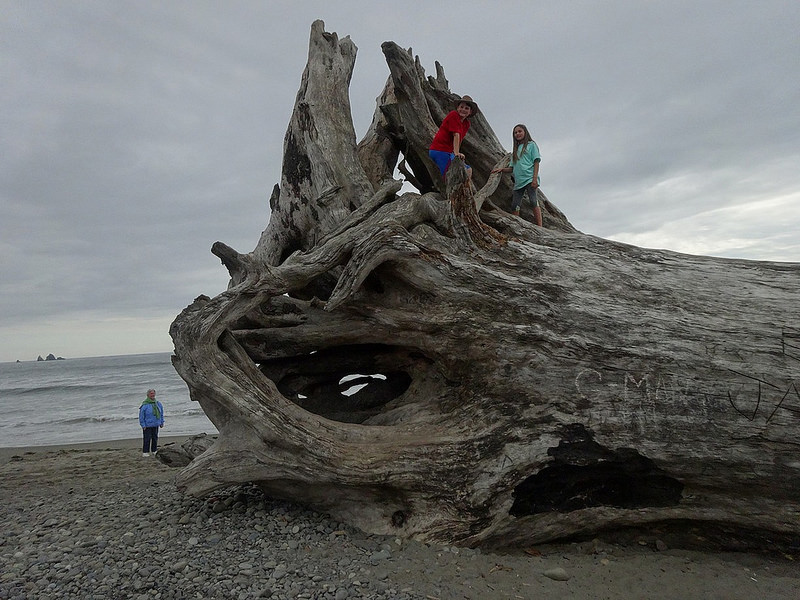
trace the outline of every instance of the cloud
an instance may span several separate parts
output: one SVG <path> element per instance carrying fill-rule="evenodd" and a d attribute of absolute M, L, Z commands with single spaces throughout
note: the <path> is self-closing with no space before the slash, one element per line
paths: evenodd
<path fill-rule="evenodd" d="M 784 262 L 784 258 L 788 252 L 800 256 L 800 239 L 797 234 L 796 226 L 800 219 L 800 191 L 789 195 L 764 199 L 755 198 L 750 202 L 705 211 L 667 221 L 650 230 L 638 232 L 621 232 L 608 235 L 610 239 L 648 248 L 665 248 L 689 254 L 734 258 L 750 255 L 758 256 L 760 260 Z"/>
<path fill-rule="evenodd" d="M 414 1 L 376 12 L 374 2 L 194 2 L 190 5 L 158 2 L 114 3 L 79 0 L 68 3 L 5 2 L 0 13 L 0 153 L 0 361 L 57 351 L 44 346 L 60 339 L 95 341 L 59 351 L 64 356 L 168 350 L 167 322 L 197 295 L 217 295 L 227 284 L 226 272 L 208 249 L 218 239 L 243 252 L 252 250 L 269 219 L 268 198 L 280 172 L 283 138 L 306 59 L 310 24 L 322 17 L 327 30 L 350 36 L 360 49 L 350 91 L 356 134 L 364 134 L 389 71 L 379 46 L 386 39 L 414 49 L 429 74 L 439 60 L 455 92 L 473 95 L 507 148 L 514 123 L 527 122 L 542 148 L 542 189 L 580 230 L 647 246 L 743 258 L 800 261 L 795 235 L 800 219 L 792 204 L 800 187 L 800 93 L 796 55 L 800 5 L 777 1 L 726 1 L 651 3 L 577 1 L 552 5 L 501 0 L 490 8 L 478 1 L 433 4 Z M 142 328 L 127 327 L 128 319 L 142 320 Z"/>

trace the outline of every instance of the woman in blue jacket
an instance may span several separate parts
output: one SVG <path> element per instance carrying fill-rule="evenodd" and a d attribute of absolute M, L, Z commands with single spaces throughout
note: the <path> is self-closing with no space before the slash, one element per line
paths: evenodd
<path fill-rule="evenodd" d="M 139 421 L 143 431 L 143 457 L 154 456 L 157 450 L 158 435 L 158 431 L 164 424 L 164 412 L 162 404 L 155 400 L 156 393 L 154 389 L 147 390 L 147 397 L 140 407 L 139 412 Z"/>

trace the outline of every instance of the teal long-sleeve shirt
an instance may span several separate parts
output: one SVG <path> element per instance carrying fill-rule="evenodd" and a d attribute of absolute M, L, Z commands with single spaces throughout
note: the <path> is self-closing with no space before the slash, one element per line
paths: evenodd
<path fill-rule="evenodd" d="M 520 155 L 517 161 L 513 161 L 513 153 L 509 167 L 512 168 L 514 180 L 514 189 L 520 189 L 533 182 L 534 167 L 536 161 L 541 161 L 541 158 L 538 146 L 535 141 L 530 140 L 527 144 L 524 149 L 520 151 Z M 540 179 L 537 175 L 537 184 L 540 184 Z"/>

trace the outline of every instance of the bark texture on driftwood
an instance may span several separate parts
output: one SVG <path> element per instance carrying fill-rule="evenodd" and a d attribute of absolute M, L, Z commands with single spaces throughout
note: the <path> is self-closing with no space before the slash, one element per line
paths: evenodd
<path fill-rule="evenodd" d="M 505 213 L 509 187 L 488 171 L 506 155 L 486 122 L 473 124 L 465 150 L 477 186 L 467 184 L 460 160 L 451 167 L 447 182 L 437 181 L 425 154 L 433 126 L 454 100 L 438 64 L 436 78 L 425 79 L 420 64 L 390 42 L 382 46 L 392 75 L 379 99 L 372 129 L 357 148 L 348 103 L 340 96 L 351 75 L 356 50 L 348 38 L 340 41 L 318 22 L 312 26 L 309 59 L 287 136 L 281 187 L 273 194 L 271 221 L 253 253 L 241 254 L 219 242 L 212 248 L 231 272 L 230 289 L 214 298 L 199 297 L 172 324 L 175 367 L 220 433 L 217 442 L 179 474 L 178 487 L 196 496 L 228 484 L 253 481 L 273 496 L 304 502 L 368 531 L 464 545 L 525 545 L 626 526 L 687 522 L 760 532 L 763 538 L 786 544 L 800 535 L 800 326 L 800 265 L 706 258 L 639 248 L 580 234 L 549 201 L 543 229 Z M 401 185 L 390 177 L 394 160 L 403 155 L 423 193 L 397 194 Z"/>

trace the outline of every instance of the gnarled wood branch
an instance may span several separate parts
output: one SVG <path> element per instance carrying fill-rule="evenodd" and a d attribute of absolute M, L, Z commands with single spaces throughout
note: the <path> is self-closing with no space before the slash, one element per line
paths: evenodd
<path fill-rule="evenodd" d="M 800 416 L 800 265 L 705 258 L 638 248 L 577 233 L 556 208 L 546 203 L 544 229 L 504 213 L 508 186 L 489 172 L 506 154 L 478 121 L 466 152 L 479 191 L 466 182 L 462 163 L 455 161 L 447 182 L 439 181 L 425 153 L 433 125 L 452 100 L 441 68 L 426 81 L 418 62 L 390 43 L 383 44 L 392 79 L 379 100 L 376 123 L 389 134 L 355 145 L 341 87 L 349 81 L 356 47 L 313 24 L 308 63 L 287 135 L 282 182 L 268 226 L 253 253 L 244 256 L 221 244 L 214 247 L 233 277 L 228 290 L 214 298 L 199 297 L 172 324 L 175 367 L 219 431 L 219 440 L 178 475 L 179 488 L 198 495 L 231 483 L 253 481 L 274 496 L 303 502 L 369 531 L 465 545 L 531 544 L 618 527 L 670 522 L 763 532 L 774 543 L 786 543 L 800 534 L 800 445 L 796 434 Z M 404 155 L 428 191 L 398 195 L 399 183 L 388 180 L 396 153 Z M 366 167 L 365 148 L 379 157 Z"/>

